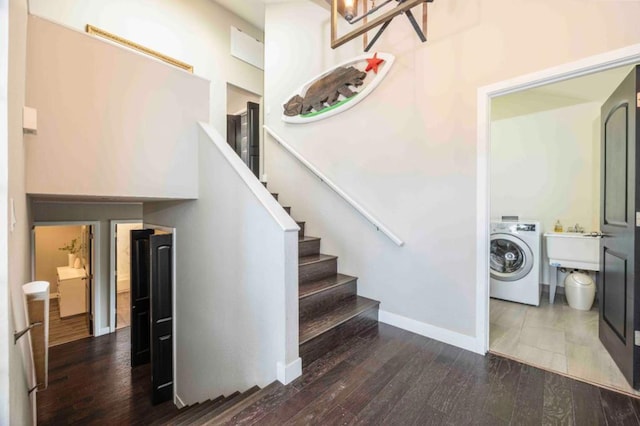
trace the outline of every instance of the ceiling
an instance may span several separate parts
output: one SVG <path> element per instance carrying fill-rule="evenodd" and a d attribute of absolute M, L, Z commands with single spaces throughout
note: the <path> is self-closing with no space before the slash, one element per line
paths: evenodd
<path fill-rule="evenodd" d="M 271 4 L 297 1 L 301 0 L 212 0 L 228 10 L 239 16 L 263 31 L 264 31 L 264 26 L 265 4 Z M 312 0 L 316 3 L 327 8 L 328 8 L 327 4 L 331 0 Z"/>
<path fill-rule="evenodd" d="M 502 119 L 575 105 L 590 102 L 596 102 L 603 103 L 610 95 L 631 70 L 632 66 L 625 66 L 563 81 L 495 98 L 492 102 L 492 120 Z"/>
<path fill-rule="evenodd" d="M 270 0 L 212 0 L 230 11 L 246 20 L 258 28 L 264 31 L 264 21 L 265 3 Z"/>

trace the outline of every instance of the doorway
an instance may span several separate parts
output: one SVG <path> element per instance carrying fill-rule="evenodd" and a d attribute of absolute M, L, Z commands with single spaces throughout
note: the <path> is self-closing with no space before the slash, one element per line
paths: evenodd
<path fill-rule="evenodd" d="M 110 327 L 112 331 L 130 326 L 131 316 L 130 288 L 131 276 L 130 265 L 131 267 L 131 252 L 130 247 L 131 235 L 131 231 L 142 229 L 143 225 L 139 220 L 113 220 L 110 225 L 112 238 L 111 243 L 111 263 L 112 267 L 111 276 L 111 322 Z"/>
<path fill-rule="evenodd" d="M 54 346 L 93 336 L 95 335 L 95 310 L 97 295 L 95 291 L 94 276 L 97 269 L 95 236 L 97 224 L 91 223 L 39 223 L 34 225 L 32 247 L 33 247 L 32 266 L 33 279 L 50 282 L 49 345 Z"/>
<path fill-rule="evenodd" d="M 523 95 L 532 89 L 547 91 L 564 85 L 564 89 L 584 78 L 593 79 L 606 72 L 615 73 L 614 68 L 621 67 L 618 80 L 609 88 L 608 94 L 612 94 L 633 63 L 640 61 L 640 45 L 624 51 L 619 51 L 530 76 L 484 88 L 479 91 L 478 216 L 479 241 L 478 246 L 478 335 L 484 348 L 553 371 L 628 393 L 637 393 L 626 382 L 624 376 L 602 344 L 602 331 L 598 332 L 598 321 L 602 329 L 602 316 L 597 309 L 579 311 L 568 305 L 561 291 L 554 300 L 547 292 L 543 293 L 539 307 L 526 305 L 510 300 L 489 299 L 490 281 L 489 272 L 490 246 L 492 221 L 499 223 L 502 215 L 529 216 L 527 210 L 516 204 L 508 211 L 497 213 L 494 204 L 507 201 L 512 202 L 518 197 L 535 198 L 540 192 L 527 187 L 526 181 L 545 178 L 546 170 L 537 169 L 535 173 L 526 173 L 521 169 L 512 173 L 512 180 L 520 183 L 520 194 L 512 192 L 499 194 L 500 184 L 494 181 L 497 162 L 493 152 L 493 143 L 501 134 L 492 121 L 499 110 L 499 101 L 512 95 Z M 540 153 L 535 151 L 535 147 L 530 141 L 518 157 L 534 163 Z M 581 163 L 582 157 L 573 153 L 569 156 L 552 148 L 550 155 L 557 154 L 557 158 L 573 160 L 567 163 L 569 168 Z M 551 219 L 542 217 L 541 226 L 544 232 L 552 231 L 558 218 Z M 530 132 L 520 127 L 521 132 L 510 140 L 517 145 L 518 139 L 530 139 Z M 578 229 L 591 230 L 594 221 L 580 219 Z M 526 102 L 519 102 L 507 111 L 515 117 Z M 549 260 L 542 246 L 541 265 L 549 266 Z M 562 225 L 576 229 L 574 222 L 569 216 Z M 599 191 L 592 191 L 599 205 L 602 198 Z M 559 110 L 572 107 L 571 103 L 554 107 Z M 560 191 L 566 198 L 571 198 L 572 191 Z M 628 342 L 633 339 L 631 328 L 626 338 Z M 549 274 L 548 267 L 542 269 L 542 277 Z M 595 341 L 600 347 L 600 351 L 589 345 Z M 556 124 L 556 130 L 567 124 L 563 121 Z M 546 185 L 546 191 L 553 191 L 553 187 Z M 549 283 L 549 279 L 541 278 L 543 284 Z M 601 106 L 607 98 L 597 100 Z M 600 158 L 592 164 L 600 166 Z M 635 93 L 633 93 L 633 106 L 635 106 Z M 514 158 L 513 153 L 504 157 Z M 596 299 L 596 306 L 603 302 Z M 620 381 L 611 380 L 616 376 Z M 568 267 L 566 273 L 573 272 Z M 576 359 L 583 364 L 575 364 Z M 556 93 L 555 101 L 560 100 Z"/>
<path fill-rule="evenodd" d="M 231 84 L 227 84 L 227 142 L 258 179 L 260 176 L 261 158 L 260 137 L 261 121 L 262 122 L 260 109 L 261 97 L 253 93 Z"/>

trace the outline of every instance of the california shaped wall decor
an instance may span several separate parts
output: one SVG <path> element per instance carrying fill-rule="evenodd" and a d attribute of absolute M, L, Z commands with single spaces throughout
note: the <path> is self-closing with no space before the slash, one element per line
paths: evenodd
<path fill-rule="evenodd" d="M 388 73 L 395 59 L 393 55 L 387 53 L 364 54 L 341 64 L 308 81 L 295 92 L 283 106 L 282 120 L 288 123 L 299 124 L 312 122 L 331 117 L 344 111 L 358 104 L 376 88 Z"/>

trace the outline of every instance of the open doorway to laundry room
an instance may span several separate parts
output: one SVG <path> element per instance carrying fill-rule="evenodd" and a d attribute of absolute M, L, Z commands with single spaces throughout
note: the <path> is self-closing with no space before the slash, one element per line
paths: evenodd
<path fill-rule="evenodd" d="M 261 96 L 244 89 L 231 84 L 227 84 L 227 142 L 247 166 L 253 172 L 256 177 L 260 178 L 261 156 L 261 142 L 260 138 L 262 118 L 260 105 L 262 100 Z"/>
<path fill-rule="evenodd" d="M 111 280 L 111 307 L 112 317 L 111 329 L 112 331 L 130 326 L 131 320 L 131 231 L 142 229 L 144 225 L 138 220 L 113 220 L 111 223 L 111 262 L 112 268 L 110 280 Z"/>
<path fill-rule="evenodd" d="M 613 307 L 610 302 L 619 296 L 603 290 L 604 266 L 618 266 L 600 258 L 607 255 L 601 236 L 614 221 L 609 211 L 626 196 L 628 152 L 620 148 L 627 142 L 634 143 L 635 135 L 621 137 L 622 145 L 602 143 L 627 132 L 627 113 L 620 112 L 620 87 L 637 77 L 635 66 L 624 66 L 504 95 L 491 99 L 489 182 L 490 188 L 490 249 L 489 351 L 595 384 L 640 396 L 632 386 L 620 352 L 606 337 L 612 328 L 617 340 L 633 346 L 633 328 L 625 330 L 625 302 Z M 632 102 L 624 111 L 635 109 L 635 85 Z"/>
<path fill-rule="evenodd" d="M 33 227 L 33 243 L 32 270 L 34 280 L 50 282 L 49 341 L 50 347 L 89 337 L 94 336 L 94 314 L 95 298 L 93 282 L 95 266 L 95 223 L 39 223 Z"/>

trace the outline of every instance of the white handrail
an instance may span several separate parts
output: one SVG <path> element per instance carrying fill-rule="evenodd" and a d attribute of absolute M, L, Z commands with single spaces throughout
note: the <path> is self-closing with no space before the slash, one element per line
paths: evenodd
<path fill-rule="evenodd" d="M 273 130 L 268 125 L 263 125 L 264 129 L 270 134 L 273 139 L 322 181 L 324 183 L 341 197 L 373 225 L 377 230 L 381 232 L 394 242 L 397 246 L 403 246 L 404 242 L 369 212 L 340 188 L 332 181 L 321 172 L 312 164 L 298 153 L 294 148 L 289 145 Z"/>

